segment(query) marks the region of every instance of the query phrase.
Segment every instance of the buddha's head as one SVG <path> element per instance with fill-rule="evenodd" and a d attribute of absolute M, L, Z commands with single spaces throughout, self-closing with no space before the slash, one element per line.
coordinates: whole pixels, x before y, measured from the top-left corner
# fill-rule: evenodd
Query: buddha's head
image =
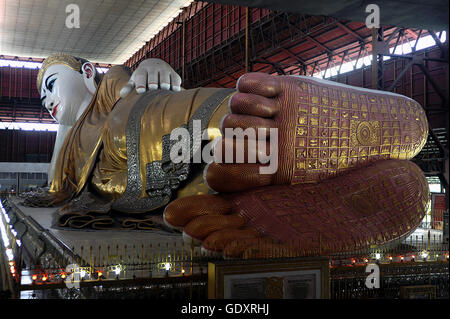
<path fill-rule="evenodd" d="M 88 105 L 95 94 L 99 80 L 99 75 L 93 64 L 86 60 L 65 54 L 60 53 L 52 55 L 45 59 L 37 77 L 37 86 L 40 93 L 42 105 L 46 108 L 54 119 L 59 123 L 65 125 L 73 125 L 84 110 L 80 109 Z"/>

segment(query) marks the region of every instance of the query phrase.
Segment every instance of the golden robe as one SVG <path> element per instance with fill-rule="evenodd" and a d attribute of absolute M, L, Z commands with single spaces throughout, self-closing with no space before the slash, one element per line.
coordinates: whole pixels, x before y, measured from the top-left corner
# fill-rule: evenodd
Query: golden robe
<path fill-rule="evenodd" d="M 201 171 L 187 173 L 189 181 L 168 189 L 166 184 L 156 188 L 153 196 L 159 200 L 143 202 L 148 199 L 149 169 L 148 164 L 161 162 L 163 158 L 163 136 L 166 143 L 172 130 L 179 127 L 188 127 L 195 116 L 205 122 L 207 131 L 210 139 L 220 136 L 219 124 L 222 117 L 228 112 L 227 99 L 235 91 L 211 88 L 200 88 L 181 92 L 161 91 L 148 92 L 144 94 L 131 93 L 124 99 L 120 99 L 120 89 L 128 82 L 130 74 L 128 69 L 122 66 L 117 66 L 110 69 L 104 76 L 92 101 L 67 136 L 56 163 L 55 174 L 50 191 L 59 200 L 70 199 L 77 196 L 86 186 L 101 197 L 113 203 L 113 209 L 130 213 L 140 213 L 152 210 L 165 205 L 176 193 L 180 196 L 207 193 L 208 189 L 202 180 Z M 159 175 L 165 174 L 173 180 L 172 174 L 157 167 Z M 140 205 L 133 205 L 143 199 Z"/>

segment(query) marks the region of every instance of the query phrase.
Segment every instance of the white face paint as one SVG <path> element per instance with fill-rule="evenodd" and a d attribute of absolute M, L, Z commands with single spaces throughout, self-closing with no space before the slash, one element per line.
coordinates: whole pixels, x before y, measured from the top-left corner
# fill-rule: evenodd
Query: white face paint
<path fill-rule="evenodd" d="M 77 72 L 64 65 L 57 64 L 49 66 L 44 74 L 42 82 L 41 92 L 40 92 L 42 104 L 59 124 L 72 126 L 77 120 L 91 101 L 96 89 L 95 80 L 95 69 L 91 63 L 85 63 L 82 67 L 83 73 Z"/>

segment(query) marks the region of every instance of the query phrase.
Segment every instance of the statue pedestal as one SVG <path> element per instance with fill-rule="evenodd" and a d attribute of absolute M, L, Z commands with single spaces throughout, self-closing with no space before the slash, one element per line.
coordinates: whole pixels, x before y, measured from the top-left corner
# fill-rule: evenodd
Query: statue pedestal
<path fill-rule="evenodd" d="M 28 269 L 30 274 L 37 273 L 62 274 L 70 264 L 79 267 L 79 272 L 84 272 L 86 281 L 97 278 L 100 271 L 103 279 L 145 278 L 188 274 L 193 272 L 192 262 L 200 253 L 200 248 L 194 248 L 184 244 L 181 234 L 168 232 L 163 230 L 87 230 L 65 229 L 53 226 L 53 220 L 56 208 L 36 208 L 21 206 L 19 198 L 9 197 L 3 202 L 12 226 L 17 233 L 16 239 L 20 239 L 21 245 L 15 245 L 14 250 L 16 264 L 22 259 L 22 268 Z"/>

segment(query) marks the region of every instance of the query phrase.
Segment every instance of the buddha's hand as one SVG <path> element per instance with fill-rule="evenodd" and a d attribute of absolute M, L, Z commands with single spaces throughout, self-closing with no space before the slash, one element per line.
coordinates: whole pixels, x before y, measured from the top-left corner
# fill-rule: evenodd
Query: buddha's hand
<path fill-rule="evenodd" d="M 132 74 L 130 79 L 126 85 L 121 89 L 120 94 L 122 98 L 127 96 L 134 88 L 138 94 L 146 92 L 148 90 L 155 90 L 159 89 L 176 91 L 177 92 L 181 90 L 181 78 L 168 63 L 160 59 L 154 58 L 143 60 Z"/>

